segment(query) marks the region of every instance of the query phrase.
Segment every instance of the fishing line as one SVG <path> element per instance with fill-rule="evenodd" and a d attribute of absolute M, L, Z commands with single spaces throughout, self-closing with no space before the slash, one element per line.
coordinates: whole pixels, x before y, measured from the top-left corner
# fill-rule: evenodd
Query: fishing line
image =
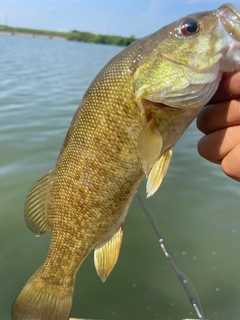
<path fill-rule="evenodd" d="M 190 286 L 192 290 L 193 291 L 197 301 L 199 305 L 199 308 L 201 311 L 203 315 L 203 310 L 199 296 L 195 288 L 189 279 L 182 271 L 181 269 L 180 271 L 185 280 Z"/>
<path fill-rule="evenodd" d="M 175 263 L 165 244 L 163 239 L 156 225 L 150 212 L 142 200 L 138 192 L 136 192 L 136 195 L 139 202 L 151 225 L 155 232 L 158 238 L 159 244 L 164 254 L 169 260 L 178 278 L 186 293 L 191 304 L 195 310 L 196 313 L 199 318 L 199 320 L 205 320 L 198 307 L 188 287 L 186 282 L 187 282 L 184 278 L 181 272 Z"/>

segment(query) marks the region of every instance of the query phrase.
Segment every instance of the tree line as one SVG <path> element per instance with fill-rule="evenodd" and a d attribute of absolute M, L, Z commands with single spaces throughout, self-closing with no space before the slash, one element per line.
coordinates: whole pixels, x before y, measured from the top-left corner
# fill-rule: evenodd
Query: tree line
<path fill-rule="evenodd" d="M 72 32 L 67 32 L 43 30 L 25 28 L 11 27 L 4 25 L 0 25 L 0 32 L 2 31 L 6 31 L 10 32 L 14 35 L 16 33 L 28 33 L 33 35 L 42 35 L 47 36 L 51 38 L 55 36 L 63 37 L 67 40 L 72 41 L 95 43 L 113 45 L 123 46 L 127 46 L 133 42 L 137 40 L 134 36 L 126 37 L 119 36 L 113 35 L 109 35 L 95 34 L 88 32 L 83 32 L 76 30 L 70 31 Z"/>

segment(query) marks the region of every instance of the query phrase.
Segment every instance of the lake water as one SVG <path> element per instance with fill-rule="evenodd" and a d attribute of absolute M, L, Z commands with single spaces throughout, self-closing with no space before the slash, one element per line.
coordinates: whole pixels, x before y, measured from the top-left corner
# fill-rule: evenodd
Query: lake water
<path fill-rule="evenodd" d="M 49 243 L 50 233 L 37 238 L 29 231 L 24 222 L 23 213 L 24 201 L 29 189 L 39 178 L 53 167 L 67 131 L 72 117 L 86 89 L 94 77 L 110 58 L 123 49 L 119 47 L 40 39 L 0 36 L 0 235 L 0 320 L 9 320 L 12 302 L 26 281 L 44 261 Z M 178 266 L 193 284 L 201 302 L 206 318 L 212 320 L 232 320 L 239 319 L 240 307 L 240 254 L 239 250 L 240 242 L 240 185 L 223 174 L 220 167 L 207 162 L 198 155 L 196 145 L 201 135 L 193 123 L 176 146 L 168 174 L 158 192 L 145 202 L 153 214 L 163 237 Z M 76 284 L 72 317 L 98 319 L 180 320 L 186 318 L 197 318 L 183 290 L 168 261 L 161 251 L 156 237 L 136 199 L 134 199 L 129 211 L 125 224 L 124 238 L 119 260 L 107 281 L 103 284 L 96 274 L 93 262 L 93 255 L 90 254 L 78 272 Z M 138 191 L 145 198 L 145 180 Z"/>

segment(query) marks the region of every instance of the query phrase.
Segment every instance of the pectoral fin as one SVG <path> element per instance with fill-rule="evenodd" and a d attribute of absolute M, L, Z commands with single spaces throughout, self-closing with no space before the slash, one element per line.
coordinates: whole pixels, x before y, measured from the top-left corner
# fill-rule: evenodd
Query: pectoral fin
<path fill-rule="evenodd" d="M 161 152 L 163 141 L 162 137 L 160 133 L 156 128 L 155 121 L 154 119 L 151 119 L 143 129 L 139 137 L 138 146 L 139 151 L 141 156 L 143 167 L 145 174 L 147 175 L 154 164 L 158 158 Z"/>
<path fill-rule="evenodd" d="M 49 185 L 51 176 L 51 172 L 49 172 L 38 181 L 30 190 L 26 200 L 25 209 L 25 221 L 30 230 L 36 235 L 40 235 L 50 230 L 50 228 L 48 224 L 48 220 L 46 206 L 49 188 Z"/>
<path fill-rule="evenodd" d="M 165 176 L 169 166 L 173 151 L 171 147 L 170 149 L 166 150 L 162 155 L 156 162 L 151 170 L 150 174 L 148 175 L 147 186 L 147 197 L 149 197 L 155 193 L 159 187 L 164 177 Z"/>
<path fill-rule="evenodd" d="M 94 250 L 94 260 L 95 266 L 97 273 L 103 282 L 105 282 L 105 281 L 112 270 L 117 261 L 119 254 L 122 241 L 123 233 L 123 224 L 118 231 L 106 244 L 99 248 Z"/>

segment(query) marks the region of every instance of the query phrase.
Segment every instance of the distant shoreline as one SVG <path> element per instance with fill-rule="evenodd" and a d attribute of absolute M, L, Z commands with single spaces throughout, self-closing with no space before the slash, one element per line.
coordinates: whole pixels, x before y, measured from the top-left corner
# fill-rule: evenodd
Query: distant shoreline
<path fill-rule="evenodd" d="M 76 30 L 69 32 L 56 31 L 44 30 L 31 29 L 27 28 L 11 27 L 4 25 L 0 25 L 0 35 L 15 36 L 39 38 L 58 40 L 63 40 L 83 42 L 92 43 L 104 44 L 122 46 L 127 46 L 137 40 L 134 36 L 126 37 L 111 35 L 94 34 L 89 32 L 84 32 Z"/>
<path fill-rule="evenodd" d="M 55 36 L 39 34 L 31 33 L 22 32 L 4 31 L 0 31 L 0 35 L 14 36 L 25 37 L 40 38 L 56 40 L 67 40 L 67 38 L 62 36 Z"/>

